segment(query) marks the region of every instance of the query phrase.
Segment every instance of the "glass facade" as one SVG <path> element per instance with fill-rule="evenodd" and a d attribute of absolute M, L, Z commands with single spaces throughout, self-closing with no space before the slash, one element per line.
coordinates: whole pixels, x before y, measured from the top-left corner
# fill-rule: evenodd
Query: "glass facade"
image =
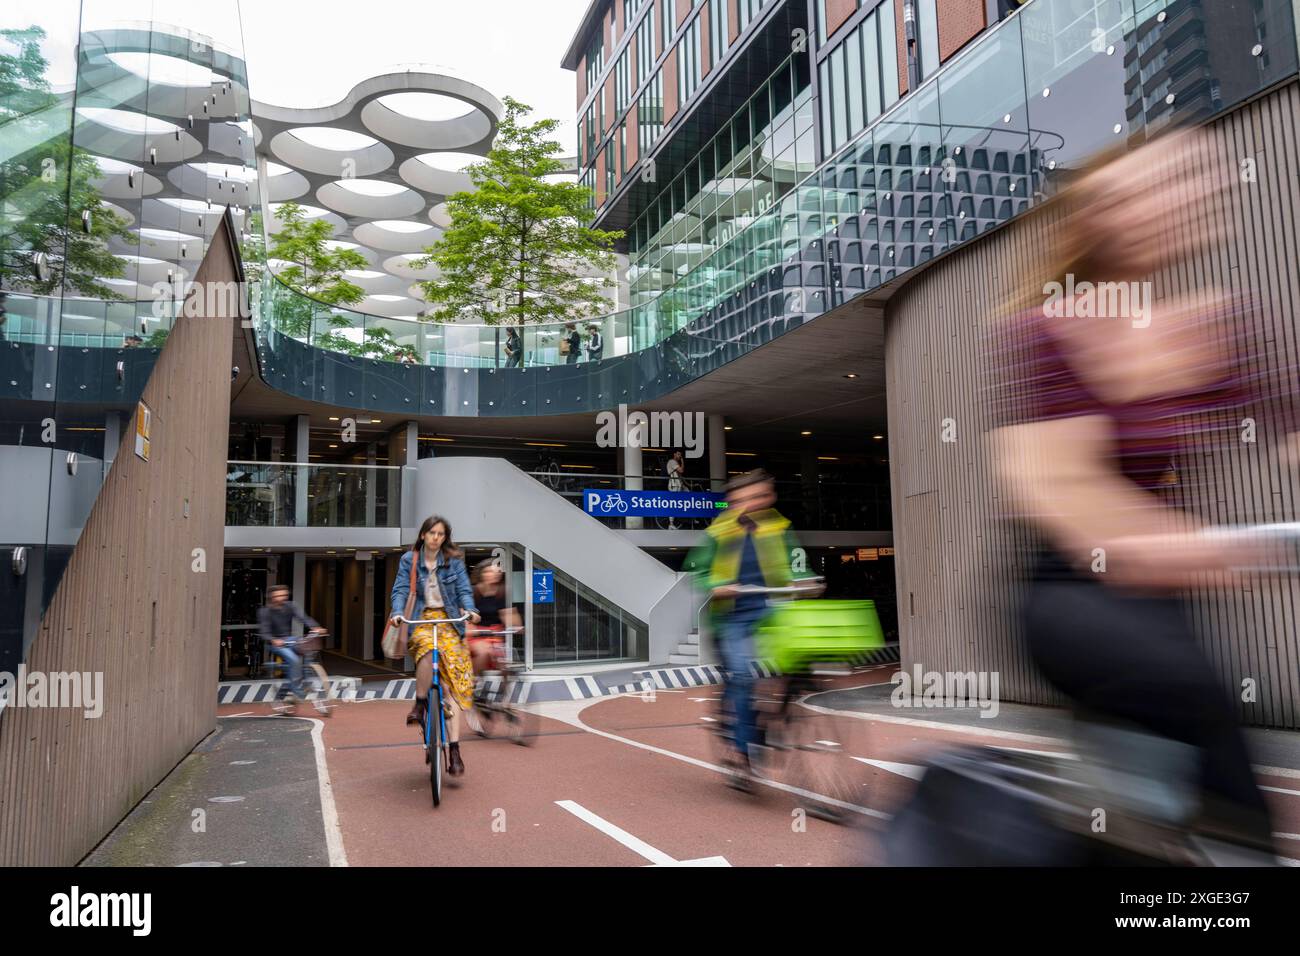
<path fill-rule="evenodd" d="M 805 59 L 795 56 L 785 61 L 670 183 L 666 184 L 629 228 L 629 301 L 634 306 L 648 303 L 698 266 L 713 248 L 742 229 L 783 196 L 815 166 L 814 143 L 807 107 L 811 100 Z"/>
<path fill-rule="evenodd" d="M 866 19 L 858 27 L 861 56 L 843 55 L 845 83 L 852 63 L 882 76 L 879 117 L 870 83 L 855 97 L 828 79 L 816 104 L 798 56 L 768 80 L 732 120 L 645 208 L 629 230 L 631 309 L 601 318 L 606 364 L 626 358 L 635 364 L 601 367 L 554 392 L 543 407 L 503 397 L 515 414 L 608 407 L 610 396 L 665 394 L 849 299 L 870 290 L 1016 216 L 1047 195 L 1091 154 L 1114 145 L 1136 145 L 1167 125 L 1201 121 L 1297 73 L 1296 28 L 1290 0 L 1183 0 L 1134 5 L 1133 0 L 1035 0 L 973 42 L 916 91 L 889 107 L 885 91 L 897 87 L 896 58 L 870 43 Z M 390 323 L 410 338 L 444 335 L 441 347 L 422 352 L 432 365 L 496 368 L 497 328 L 433 326 L 356 315 L 354 324 Z M 811 133 L 815 115 L 826 116 L 825 98 L 844 105 L 842 125 L 850 139 L 818 166 Z M 555 346 L 561 326 L 524 328 L 526 367 L 568 365 Z M 387 390 L 392 362 L 374 362 L 362 373 Z M 877 37 L 893 36 L 891 3 L 875 10 Z M 642 157 L 663 120 L 642 112 Z M 443 376 L 428 401 L 444 402 L 450 393 Z M 463 414 L 499 414 L 495 398 Z M 311 374 L 301 387 L 328 390 L 329 384 Z M 300 359 L 285 354 L 286 368 L 301 369 Z M 860 103 L 865 129 L 853 131 Z M 274 310 L 268 328 L 279 331 Z"/>
<path fill-rule="evenodd" d="M 533 604 L 532 660 L 535 665 L 583 661 L 645 659 L 648 649 L 648 626 L 607 601 L 600 595 L 546 561 L 543 557 L 533 552 L 533 570 L 552 570 L 554 574 L 554 603 Z"/>
<path fill-rule="evenodd" d="M 822 145 L 825 152 L 833 152 L 891 107 L 899 98 L 899 88 L 892 4 L 886 3 L 865 17 L 819 64 L 819 91 Z"/>
<path fill-rule="evenodd" d="M 0 11 L 0 361 L 0 469 L 11 492 L 0 512 L 0 670 L 13 670 L 32 640 L 113 459 L 187 287 L 228 206 L 244 235 L 259 198 L 238 5 L 218 0 L 199 9 L 178 0 L 49 0 L 40 4 L 6 4 Z M 187 30 L 161 24 L 189 23 Z"/>

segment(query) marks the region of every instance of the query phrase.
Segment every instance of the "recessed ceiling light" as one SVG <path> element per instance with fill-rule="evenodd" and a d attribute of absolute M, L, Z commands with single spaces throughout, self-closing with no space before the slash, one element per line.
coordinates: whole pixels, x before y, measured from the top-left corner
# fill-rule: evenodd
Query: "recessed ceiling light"
<path fill-rule="evenodd" d="M 724 431 L 729 431 L 733 430 L 733 426 L 724 426 Z"/>
<path fill-rule="evenodd" d="M 806 437 L 807 436 L 811 436 L 813 432 L 809 431 L 801 431 L 801 435 Z"/>
<path fill-rule="evenodd" d="M 878 434 L 871 436 L 876 440 L 883 440 L 884 436 L 879 434 Z"/>
<path fill-rule="evenodd" d="M 858 377 L 856 373 L 846 373 L 843 377 L 850 379 L 855 379 Z"/>

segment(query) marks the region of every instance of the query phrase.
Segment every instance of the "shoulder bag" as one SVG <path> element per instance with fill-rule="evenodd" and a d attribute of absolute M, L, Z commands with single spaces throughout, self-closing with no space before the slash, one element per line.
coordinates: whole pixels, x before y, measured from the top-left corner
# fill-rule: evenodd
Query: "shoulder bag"
<path fill-rule="evenodd" d="M 390 619 L 386 626 L 381 639 L 382 650 L 386 658 L 395 660 L 404 658 L 407 652 L 408 636 L 408 626 L 405 622 L 395 626 Z M 409 620 L 413 612 L 417 593 L 417 576 L 418 572 L 417 561 L 422 560 L 422 556 L 417 552 L 412 552 L 411 575 L 409 594 L 403 617 Z"/>

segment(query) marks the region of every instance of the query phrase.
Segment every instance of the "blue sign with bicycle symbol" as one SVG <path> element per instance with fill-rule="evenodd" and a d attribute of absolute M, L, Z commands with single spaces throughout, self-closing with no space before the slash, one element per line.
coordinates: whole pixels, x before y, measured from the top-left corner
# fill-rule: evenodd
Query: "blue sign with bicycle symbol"
<path fill-rule="evenodd" d="M 583 507 L 586 514 L 598 517 L 712 517 L 725 507 L 725 496 L 719 493 L 655 490 L 631 490 L 583 489 Z"/>

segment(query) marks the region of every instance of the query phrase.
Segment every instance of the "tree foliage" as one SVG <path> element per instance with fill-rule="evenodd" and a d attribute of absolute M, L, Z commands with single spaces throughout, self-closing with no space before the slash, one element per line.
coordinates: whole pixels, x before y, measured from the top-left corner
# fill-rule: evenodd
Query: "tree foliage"
<path fill-rule="evenodd" d="M 365 291 L 346 277 L 346 271 L 364 269 L 368 264 L 364 256 L 352 249 L 330 246 L 334 230 L 325 219 L 308 220 L 302 205 L 288 201 L 277 208 L 276 217 L 281 223 L 281 230 L 270 235 L 267 258 L 285 263 L 275 272 L 281 280 L 302 296 L 278 302 L 277 314 L 282 332 L 304 339 L 311 334 L 314 319 L 323 319 L 328 327 L 311 339 L 319 347 L 354 355 L 377 358 L 391 358 L 401 351 L 388 328 L 366 325 L 359 340 L 343 331 L 357 328 L 355 314 L 341 313 L 338 308 L 357 304 L 365 298 Z"/>
<path fill-rule="evenodd" d="M 123 299 L 119 293 L 98 280 L 124 276 L 126 262 L 108 251 L 108 242 L 115 237 L 134 243 L 137 239 L 128 230 L 128 221 L 104 204 L 95 183 L 102 173 L 94 157 L 73 145 L 66 133 L 71 121 L 46 79 L 48 64 L 40 50 L 45 31 L 35 26 L 22 30 L 0 30 L 0 36 L 18 49 L 16 53 L 0 55 L 0 132 L 17 138 L 55 120 L 62 134 L 44 138 L 0 166 L 0 214 L 0 280 L 4 286 L 49 296 L 63 288 L 101 299 Z M 38 268 L 38 256 L 44 256 L 46 268 Z"/>
<path fill-rule="evenodd" d="M 506 97 L 506 111 L 493 147 L 484 161 L 467 168 L 475 189 L 450 196 L 447 203 L 451 224 L 440 240 L 426 249 L 426 257 L 411 262 L 416 269 L 433 264 L 442 276 L 419 284 L 429 305 L 428 317 L 442 322 L 468 318 L 486 323 L 515 325 L 576 321 L 600 316 L 608 311 L 608 301 L 600 292 L 613 284 L 607 277 L 615 268 L 612 246 L 624 233 L 591 229 L 590 190 L 576 182 L 547 180 L 563 170 L 559 144 L 550 138 L 560 123 L 552 118 L 529 124 L 524 118 L 530 107 Z"/>

